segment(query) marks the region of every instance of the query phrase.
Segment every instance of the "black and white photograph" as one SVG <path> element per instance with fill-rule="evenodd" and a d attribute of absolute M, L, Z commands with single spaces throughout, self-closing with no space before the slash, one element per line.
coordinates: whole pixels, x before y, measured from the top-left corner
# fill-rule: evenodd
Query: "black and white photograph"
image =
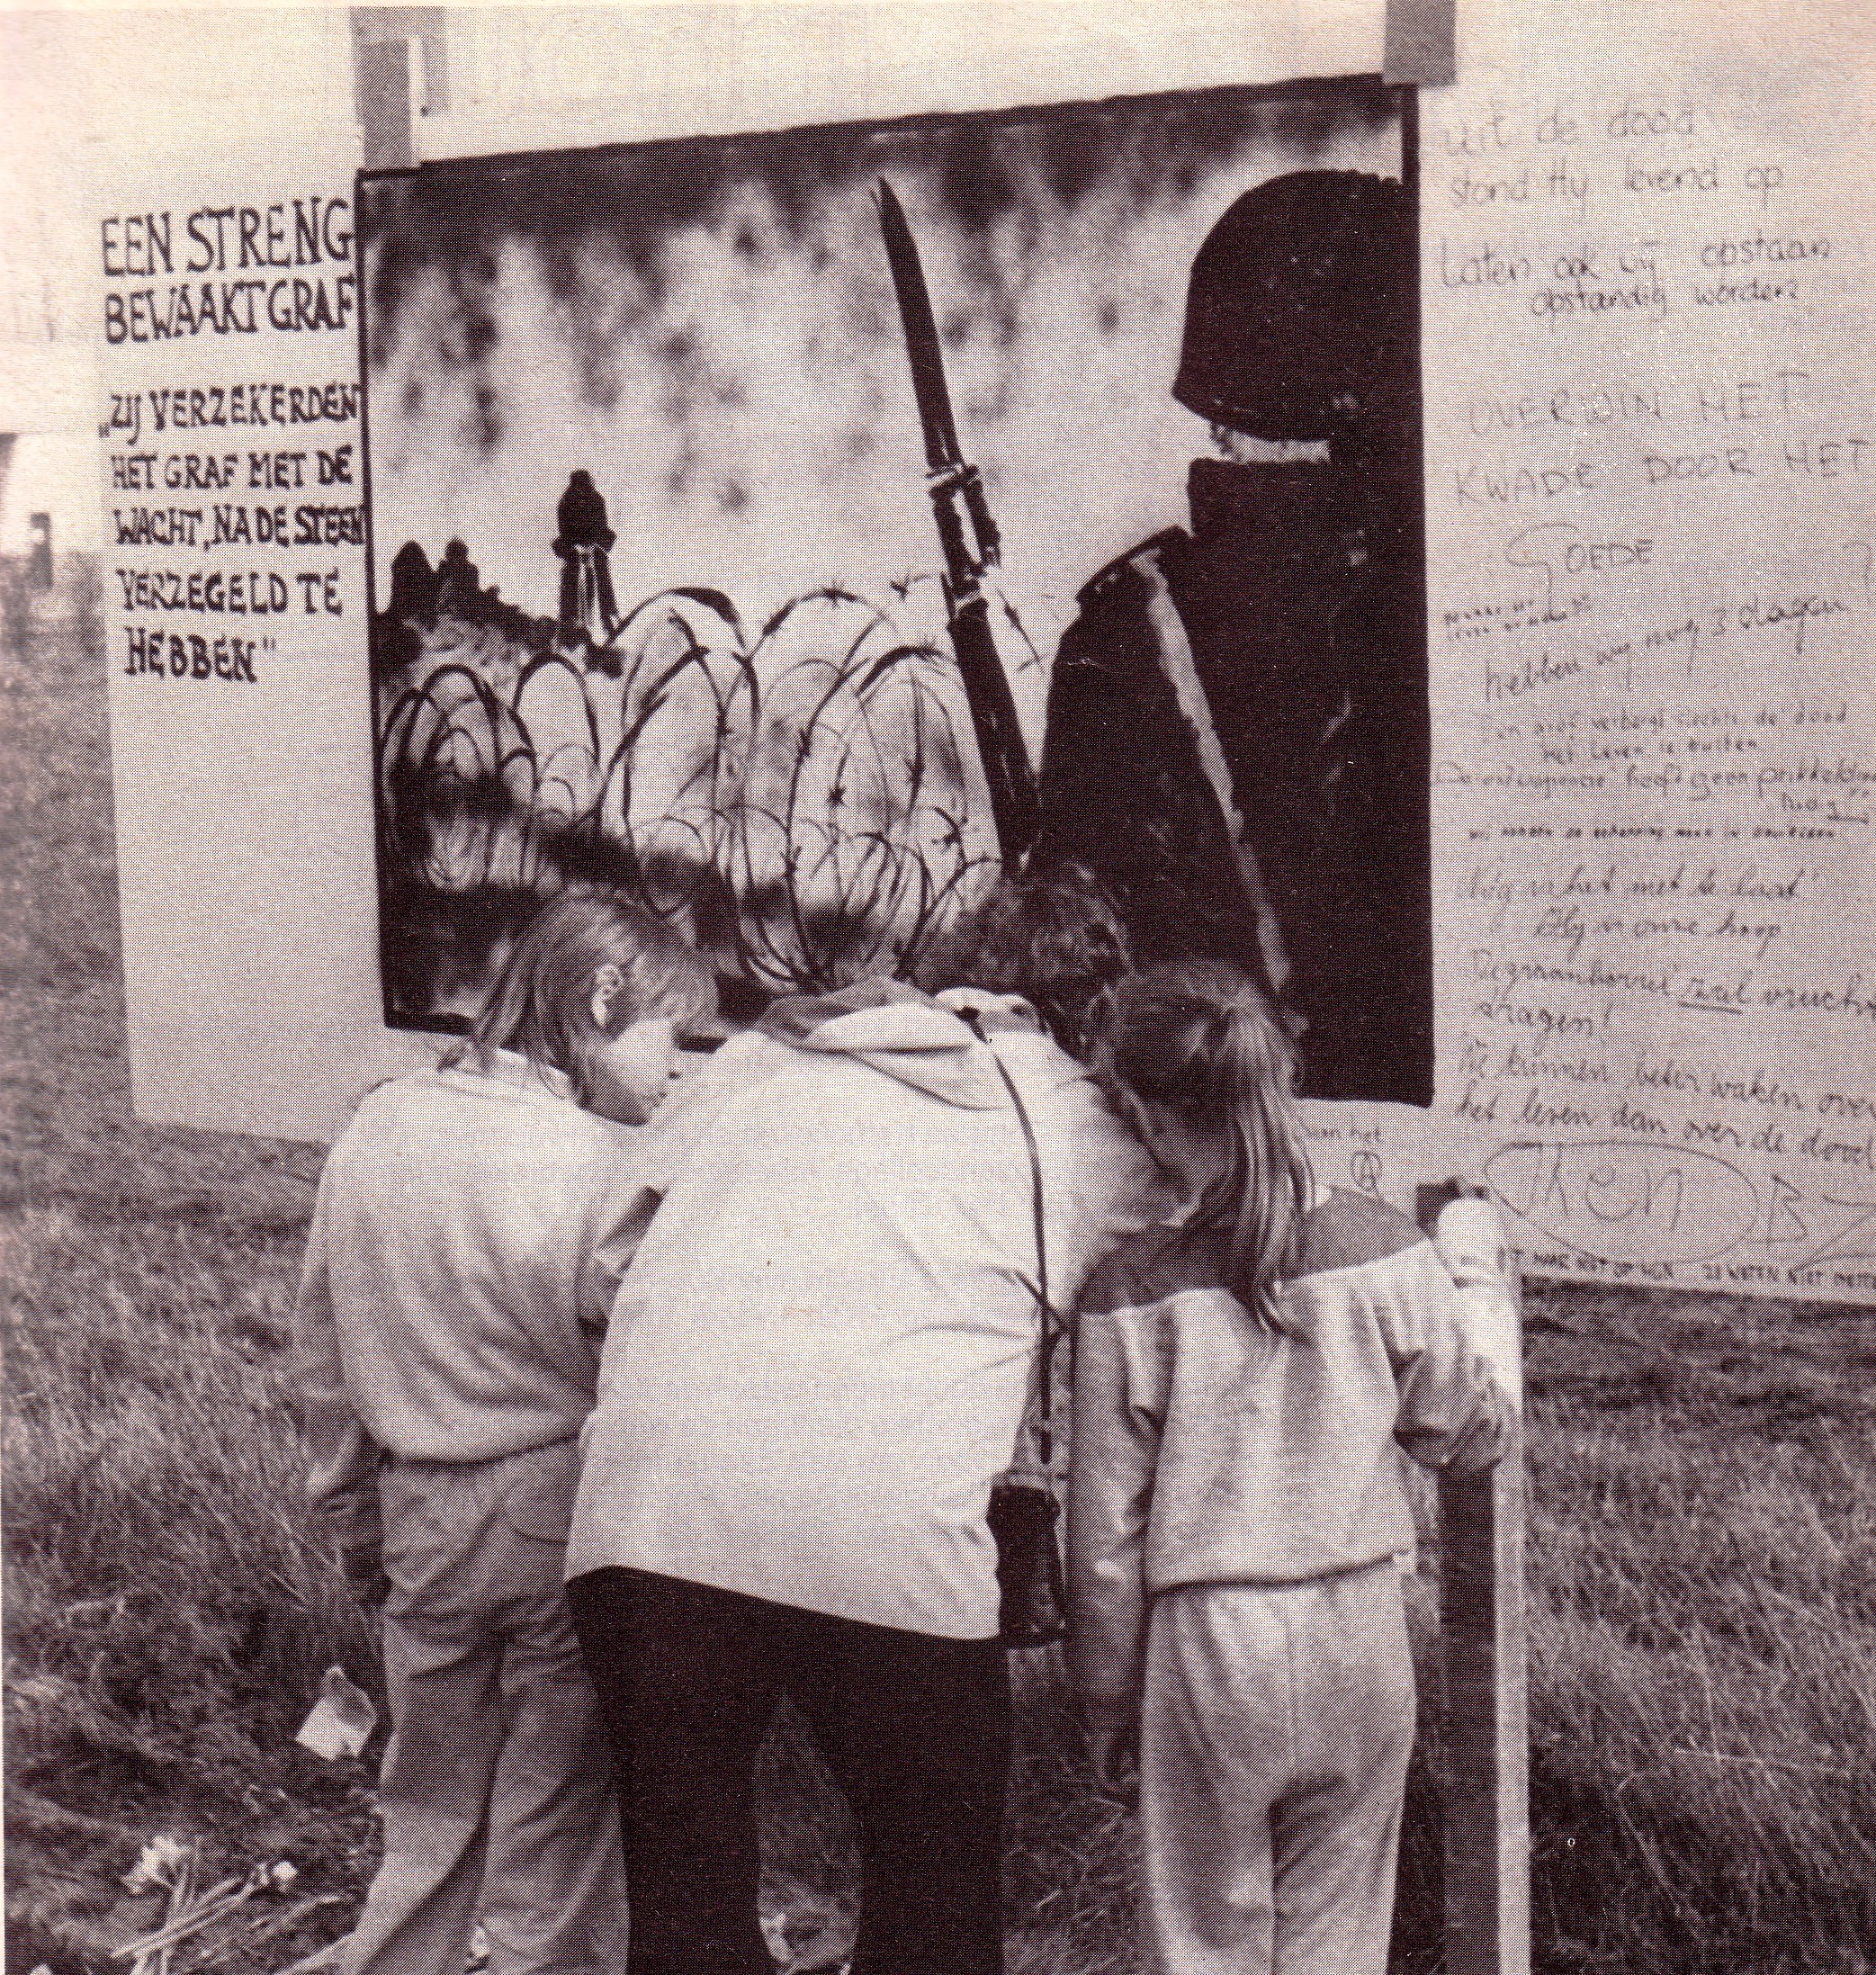
<path fill-rule="evenodd" d="M 1564 0 L 1349 0 L 1306 9 L 1113 0 L 553 0 L 526 6 L 0 7 L 0 1539 L 5 1969 L 50 1975 L 1876 1975 L 1876 756 L 1871 23 L 1840 0 L 1584 11 Z"/>

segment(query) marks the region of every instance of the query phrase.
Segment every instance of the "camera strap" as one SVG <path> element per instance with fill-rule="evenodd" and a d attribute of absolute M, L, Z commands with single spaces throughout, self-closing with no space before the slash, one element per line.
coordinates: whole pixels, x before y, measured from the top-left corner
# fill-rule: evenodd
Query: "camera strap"
<path fill-rule="evenodd" d="M 1021 1128 L 1030 1168 L 1032 1218 L 1037 1265 L 1038 1367 L 1037 1447 L 1043 1471 L 1049 1472 L 1052 1459 L 1052 1366 L 1057 1330 L 1048 1290 L 1045 1229 L 1043 1179 L 1037 1145 L 1028 1109 L 1010 1074 L 989 1040 L 975 1010 L 964 1010 L 960 1016 L 987 1051 L 1010 1097 Z"/>

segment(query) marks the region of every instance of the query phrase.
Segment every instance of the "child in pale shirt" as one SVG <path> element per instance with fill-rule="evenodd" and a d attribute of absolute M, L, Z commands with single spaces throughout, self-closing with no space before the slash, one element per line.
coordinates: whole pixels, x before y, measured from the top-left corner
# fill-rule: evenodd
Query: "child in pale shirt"
<path fill-rule="evenodd" d="M 468 1039 L 435 1070 L 397 1078 L 370 1091 L 331 1150 L 320 1181 L 294 1320 L 294 1370 L 313 1504 L 327 1522 L 356 1594 L 383 1607 L 383 1655 L 392 1726 L 380 1781 L 384 1854 L 343 1964 L 349 1975 L 461 1975 L 480 1917 L 494 1975 L 612 1975 L 624 1961 L 624 1875 L 608 1760 L 561 1589 L 562 1559 L 578 1474 L 578 1436 L 593 1398 L 601 1340 L 618 1281 L 654 1203 L 637 1182 L 634 1137 L 674 1078 L 683 1032 L 715 1007 L 712 977 L 680 938 L 609 893 L 563 893 L 539 913 L 502 969 Z"/>
<path fill-rule="evenodd" d="M 1138 1760 L 1144 1935 L 1153 1969 L 1173 1975 L 1385 1975 L 1405 1776 L 1415 1727 L 1414 1685 L 1397 1558 L 1414 1539 L 1397 1448 L 1428 1466 L 1475 1470 L 1497 1460 L 1511 1437 L 1514 1403 L 1469 1333 L 1453 1277 L 1415 1225 L 1373 1198 L 1315 1187 L 1294 1100 L 1295 1058 L 1288 1037 L 1251 982 L 1233 967 L 1195 961 L 1124 978 L 1095 1011 L 1094 1064 L 1191 1207 L 1180 1223 L 1133 1239 L 1097 1270 L 1083 1294 L 1077 1342 L 1068 1539 L 1073 1664 L 1091 1755 L 1104 1788 L 1126 1795 Z"/>

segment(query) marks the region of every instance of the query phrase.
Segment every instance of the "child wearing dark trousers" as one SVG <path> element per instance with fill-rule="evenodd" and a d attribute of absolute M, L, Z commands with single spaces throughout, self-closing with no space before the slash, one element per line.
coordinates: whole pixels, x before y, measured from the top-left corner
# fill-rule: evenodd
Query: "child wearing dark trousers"
<path fill-rule="evenodd" d="M 630 1975 L 765 1975 L 750 1768 L 778 1696 L 794 1701 L 850 1801 L 865 1873 L 852 1975 L 1002 1975 L 1000 1854 L 1010 1719 L 990 1497 L 1015 1457 L 1039 1360 L 1038 1281 L 1071 1297 L 1100 1255 L 1162 1207 L 1151 1161 L 1069 1050 L 1092 988 L 1121 971 L 1125 950 L 1107 904 L 1082 884 L 1001 885 L 963 920 L 922 992 L 884 978 L 777 1005 L 687 1085 L 651 1135 L 662 1202 L 623 1281 L 608 1333 L 567 1554 L 569 1593 L 620 1770 L 633 1908 Z"/>

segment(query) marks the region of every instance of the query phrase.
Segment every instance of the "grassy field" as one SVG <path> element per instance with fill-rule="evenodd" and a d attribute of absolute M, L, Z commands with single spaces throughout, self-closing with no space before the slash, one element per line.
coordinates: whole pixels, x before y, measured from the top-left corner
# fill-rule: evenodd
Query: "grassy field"
<path fill-rule="evenodd" d="M 254 1901 L 175 1966 L 239 1975 L 279 1968 L 343 1929 L 371 1866 L 369 1765 L 321 1764 L 290 1739 L 329 1662 L 374 1683 L 368 1631 L 301 1530 L 280 1354 L 319 1157 L 311 1148 L 135 1125 L 129 1114 L 101 661 L 77 640 L 37 632 L 19 649 L 16 624 L 0 666 L 0 1279 L 7 1286 L 4 1457 L 7 1966 L 104 1970 L 108 1949 L 152 1917 L 117 1884 L 144 1838 L 165 1830 L 196 1838 L 213 1877 L 283 1857 L 300 1869 L 292 1895 Z M 1539 1969 L 1626 1975 L 1853 1975 L 1876 1967 L 1876 1313 L 1717 1298 L 1539 1288 L 1528 1295 L 1535 1923 Z M 1086 1793 L 1053 1668 L 1025 1667 L 1010 1904 L 1013 1970 L 1073 1975 L 1130 1969 L 1126 1820 Z M 795 1738 L 782 1733 L 769 1748 L 771 1899 L 795 1916 L 797 1949 L 845 1908 L 839 1811 Z M 1395 1962 L 1401 1975 L 1427 1975 L 1438 1963 L 1435 1763 L 1414 1774 Z"/>

